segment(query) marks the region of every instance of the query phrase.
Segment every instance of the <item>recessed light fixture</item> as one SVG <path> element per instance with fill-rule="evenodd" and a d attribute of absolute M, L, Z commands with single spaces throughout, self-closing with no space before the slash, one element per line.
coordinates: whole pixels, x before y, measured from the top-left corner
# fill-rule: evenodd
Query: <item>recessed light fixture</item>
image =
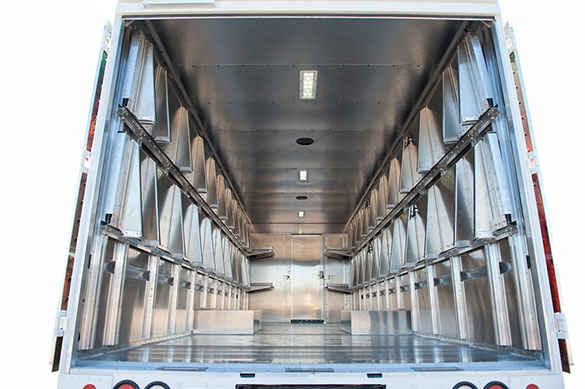
<path fill-rule="evenodd" d="M 296 196 L 296 199 L 299 200 L 307 200 L 308 198 L 309 197 L 304 195 L 303 195 Z"/>
<path fill-rule="evenodd" d="M 301 218 L 305 216 L 305 211 L 298 211 L 298 217 Z"/>
<path fill-rule="evenodd" d="M 303 146 L 307 146 L 312 144 L 314 143 L 314 139 L 313 138 L 305 137 L 301 137 L 296 140 L 296 143 Z"/>
<path fill-rule="evenodd" d="M 299 173 L 299 181 L 307 181 L 308 179 L 308 171 L 306 170 L 300 170 Z"/>
<path fill-rule="evenodd" d="M 300 100 L 314 100 L 316 96 L 317 74 L 317 70 L 300 70 Z"/>

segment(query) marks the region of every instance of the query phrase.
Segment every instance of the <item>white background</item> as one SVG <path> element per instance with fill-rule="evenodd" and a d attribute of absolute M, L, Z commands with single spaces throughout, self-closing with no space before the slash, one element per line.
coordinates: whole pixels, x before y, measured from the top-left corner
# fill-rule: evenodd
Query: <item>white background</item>
<path fill-rule="evenodd" d="M 73 1 L 10 1 L 2 3 L 0 75 L 0 127 L 2 135 L 0 157 L 1 256 L 0 287 L 0 375 L 4 385 L 20 383 L 17 387 L 56 388 L 57 375 L 50 373 L 48 363 L 53 322 L 62 285 L 74 208 L 79 165 L 103 25 L 114 16 L 115 0 L 78 0 Z M 575 360 L 574 374 L 565 376 L 567 388 L 585 388 L 585 355 L 584 308 L 585 296 L 584 219 L 583 167 L 585 160 L 584 50 L 583 15 L 584 8 L 580 1 L 559 0 L 552 2 L 537 1 L 501 0 L 504 19 L 510 22 L 515 29 L 544 181 L 555 260 L 560 278 Z"/>

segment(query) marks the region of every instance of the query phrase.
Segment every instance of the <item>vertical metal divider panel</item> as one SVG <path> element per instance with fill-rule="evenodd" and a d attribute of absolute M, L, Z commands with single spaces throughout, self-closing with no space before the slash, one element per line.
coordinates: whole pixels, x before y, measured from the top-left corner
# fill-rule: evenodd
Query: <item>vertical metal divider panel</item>
<path fill-rule="evenodd" d="M 168 143 L 170 140 L 170 128 L 168 108 L 168 83 L 167 72 L 165 68 L 157 63 L 155 72 L 156 75 L 155 88 L 156 120 L 151 129 L 151 134 L 155 140 L 160 143 Z"/>
<path fill-rule="evenodd" d="M 208 291 L 208 298 L 207 305 L 208 303 L 208 308 L 214 310 L 217 308 L 217 299 L 218 281 L 216 277 L 212 276 L 211 278 L 210 276 L 210 287 Z"/>
<path fill-rule="evenodd" d="M 428 297 L 429 299 L 431 330 L 432 334 L 437 335 L 441 334 L 440 321 L 440 307 L 438 301 L 438 297 L 437 288 L 435 284 L 435 275 L 436 277 L 435 266 L 437 265 L 430 265 L 426 267 Z"/>
<path fill-rule="evenodd" d="M 128 185 L 137 180 L 129 180 L 134 174 L 128 174 L 135 171 L 136 167 L 132 157 L 132 150 L 135 142 L 130 138 L 128 134 L 122 132 L 118 132 L 113 135 L 114 143 L 110 151 L 109 156 L 111 162 L 105 184 L 106 188 L 104 196 L 104 214 L 109 215 L 109 220 L 110 224 L 123 231 L 124 205 L 127 195 Z"/>
<path fill-rule="evenodd" d="M 464 247 L 470 245 L 475 236 L 475 214 L 474 209 L 475 199 L 474 190 L 475 186 L 474 181 L 475 170 L 474 165 L 474 150 L 472 147 L 461 159 L 457 161 L 455 168 L 455 221 L 454 244 L 458 247 Z"/>
<path fill-rule="evenodd" d="M 156 289 L 154 303 L 152 330 L 152 337 L 164 336 L 169 334 L 169 313 L 171 293 L 171 289 L 173 285 L 172 271 L 173 263 L 162 258 L 159 261 Z"/>
<path fill-rule="evenodd" d="M 97 320 L 99 312 L 101 283 L 104 263 L 106 259 L 106 253 L 109 238 L 102 234 L 98 234 L 95 238 L 91 256 L 92 260 L 88 268 L 85 273 L 86 284 L 85 285 L 82 313 L 82 317 L 80 327 L 80 338 L 78 344 L 78 350 L 87 350 L 93 348 L 95 343 L 96 330 Z"/>
<path fill-rule="evenodd" d="M 191 279 L 191 271 L 184 267 L 177 264 L 178 269 L 177 291 L 175 320 L 175 333 L 183 333 L 187 331 L 188 325 L 188 307 L 191 293 L 192 285 L 190 281 Z"/>
<path fill-rule="evenodd" d="M 388 192 L 386 202 L 386 208 L 390 210 L 394 208 L 399 203 L 401 199 L 400 186 L 401 168 L 400 161 L 402 158 L 402 151 L 400 150 L 396 156 L 390 162 L 388 174 Z"/>
<path fill-rule="evenodd" d="M 202 261 L 203 255 L 201 234 L 200 227 L 199 212 L 198 207 L 194 204 L 183 194 L 181 194 L 183 218 L 184 223 L 185 249 L 185 259 L 194 267 L 202 266 Z"/>
<path fill-rule="evenodd" d="M 392 310 L 391 297 L 391 279 L 387 278 L 385 278 L 384 283 L 384 310 L 388 311 Z"/>
<path fill-rule="evenodd" d="M 428 103 L 422 109 L 419 114 L 418 128 L 419 134 L 419 145 L 417 167 L 418 173 L 426 173 L 445 155 L 446 147 L 442 138 L 443 128 L 443 96 L 442 85 L 439 81 Z"/>
<path fill-rule="evenodd" d="M 202 138 L 196 134 L 195 125 L 189 119 L 189 124 L 191 147 L 191 158 L 192 172 L 185 173 L 185 176 L 198 193 L 200 193 L 206 200 L 207 189 L 206 172 L 205 159 L 204 142 Z"/>
<path fill-rule="evenodd" d="M 198 286 L 197 284 L 198 278 L 197 271 L 193 270 L 189 270 L 189 280 L 190 288 L 187 295 L 186 310 L 186 331 L 191 331 L 195 328 L 194 324 L 195 310 L 198 309 L 197 302 L 197 290 Z"/>
<path fill-rule="evenodd" d="M 126 265 L 125 279 L 123 284 L 120 307 L 121 306 L 117 344 L 127 344 L 138 341 L 142 339 L 144 314 L 146 299 L 146 291 L 148 276 L 148 253 L 135 249 L 131 245 L 128 250 Z"/>
<path fill-rule="evenodd" d="M 119 228 L 126 237 L 142 237 L 141 183 L 139 145 L 128 137 L 127 139 L 128 143 L 127 145 L 128 163 L 126 173 L 125 185 L 123 186 L 121 198 L 120 212 L 117 224 Z M 115 214 L 111 216 L 114 218 Z"/>
<path fill-rule="evenodd" d="M 390 305 L 393 310 L 397 310 L 402 308 L 402 305 L 400 299 L 400 290 L 397 277 L 393 276 L 389 281 L 390 287 L 389 285 L 390 301 L 391 299 Z"/>
<path fill-rule="evenodd" d="M 225 264 L 223 256 L 223 252 L 221 238 L 221 232 L 218 228 L 212 227 L 212 231 L 213 249 L 215 260 L 215 268 L 214 273 L 220 276 L 225 275 L 225 270 L 224 266 Z"/>
<path fill-rule="evenodd" d="M 457 323 L 457 315 L 455 285 L 453 274 L 453 259 L 449 258 L 448 259 L 438 262 L 433 265 L 435 274 L 435 280 L 434 280 L 437 299 L 439 327 L 439 335 L 454 338 L 458 338 Z"/>
<path fill-rule="evenodd" d="M 95 309 L 97 310 L 96 314 L 95 323 L 93 326 L 94 331 L 92 347 L 100 347 L 105 345 L 106 335 L 108 307 L 110 299 L 109 297 L 113 276 L 115 263 L 116 241 L 112 239 L 106 239 L 103 241 L 105 245 L 103 252 L 103 258 L 98 270 L 101 274 L 99 275 L 98 290 Z"/>
<path fill-rule="evenodd" d="M 433 333 L 433 324 L 432 309 L 430 301 L 428 279 L 427 274 L 429 267 L 422 267 L 410 272 L 414 281 L 411 285 L 413 300 L 416 300 L 416 305 L 418 325 L 417 330 L 421 333 L 429 335 Z"/>
<path fill-rule="evenodd" d="M 171 270 L 172 284 L 170 290 L 169 302 L 168 319 L 168 327 L 167 334 L 175 334 L 176 332 L 177 319 L 178 303 L 178 299 L 180 279 L 180 265 L 176 264 L 171 264 Z"/>
<path fill-rule="evenodd" d="M 158 199 L 157 170 L 156 163 L 140 148 L 141 193 L 142 209 L 142 241 L 147 244 L 156 247 L 160 244 L 159 216 Z"/>
<path fill-rule="evenodd" d="M 455 58 L 450 63 L 443 73 L 441 78 L 443 97 L 443 108 L 442 117 L 443 121 L 442 125 L 443 133 L 443 142 L 446 144 L 456 143 L 463 134 L 463 127 L 460 123 L 459 104 L 459 89 L 458 56 L 455 52 Z"/>
<path fill-rule="evenodd" d="M 526 347 L 523 340 L 526 334 L 525 322 L 521 316 L 522 312 L 520 306 L 520 297 L 517 292 L 518 270 L 515 266 L 512 253 L 510 249 L 510 237 L 497 242 L 499 249 L 500 258 L 499 267 L 500 273 L 503 280 L 503 285 L 508 313 L 511 341 L 511 347 L 520 348 L 531 349 Z"/>
<path fill-rule="evenodd" d="M 540 350 L 542 347 L 540 337 L 540 332 L 533 286 L 527 259 L 523 252 L 521 238 L 520 236 L 513 236 L 509 238 L 510 250 L 515 271 L 515 286 L 518 299 L 519 314 L 522 325 L 522 337 L 523 347 L 530 350 Z"/>
<path fill-rule="evenodd" d="M 118 340 L 119 321 L 121 313 L 121 306 L 122 290 L 125 277 L 128 246 L 127 244 L 118 242 L 115 244 L 114 255 L 114 271 L 110 287 L 106 317 L 105 328 L 104 345 L 116 345 Z"/>
<path fill-rule="evenodd" d="M 160 242 L 160 248 L 168 253 L 174 258 L 183 258 L 184 254 L 183 227 L 181 197 L 181 190 L 158 168 L 157 178 L 158 188 L 157 187 L 158 199 Z"/>
<path fill-rule="evenodd" d="M 492 315 L 494 319 L 494 328 L 497 345 L 511 346 L 511 334 L 505 290 L 504 280 L 501 274 L 500 261 L 500 253 L 497 243 L 486 245 L 484 249 L 486 257 L 487 274 L 489 283 L 492 308 Z"/>
<path fill-rule="evenodd" d="M 427 210 L 427 194 L 423 193 L 418 198 L 409 208 L 408 215 L 408 219 L 406 231 L 406 248 L 404 266 L 411 267 L 424 258 L 426 228 Z"/>
<path fill-rule="evenodd" d="M 465 297 L 468 325 L 468 340 L 481 343 L 496 344 L 495 328 L 491 298 L 490 285 L 487 277 L 487 264 L 486 257 L 483 247 L 461 255 L 463 286 L 465 290 Z"/>
<path fill-rule="evenodd" d="M 404 265 L 405 252 L 406 240 L 406 230 L 409 212 L 407 208 L 400 216 L 395 219 L 392 223 L 393 230 L 392 247 L 390 265 L 390 271 L 394 272 L 398 272 Z"/>
<path fill-rule="evenodd" d="M 209 275 L 205 274 L 202 274 L 202 291 L 200 297 L 200 309 L 208 309 L 207 301 L 207 297 L 209 288 Z"/>
<path fill-rule="evenodd" d="M 148 265 L 149 273 L 149 279 L 147 283 L 147 292 L 145 304 L 143 334 L 143 338 L 147 339 L 153 336 L 153 330 L 152 325 L 154 314 L 154 310 L 155 298 L 158 281 L 159 260 L 158 256 L 153 255 L 149 255 L 149 261 Z"/>

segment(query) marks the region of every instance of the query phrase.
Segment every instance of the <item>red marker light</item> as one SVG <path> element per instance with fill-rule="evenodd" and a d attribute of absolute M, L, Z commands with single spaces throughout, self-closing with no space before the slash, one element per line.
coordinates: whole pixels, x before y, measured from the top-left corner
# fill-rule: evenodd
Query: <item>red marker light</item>
<path fill-rule="evenodd" d="M 536 385 L 534 384 L 530 384 L 525 388 L 528 389 L 538 389 L 540 388 Z"/>
<path fill-rule="evenodd" d="M 91 384 L 88 384 L 84 386 L 83 389 L 96 389 L 95 385 Z"/>

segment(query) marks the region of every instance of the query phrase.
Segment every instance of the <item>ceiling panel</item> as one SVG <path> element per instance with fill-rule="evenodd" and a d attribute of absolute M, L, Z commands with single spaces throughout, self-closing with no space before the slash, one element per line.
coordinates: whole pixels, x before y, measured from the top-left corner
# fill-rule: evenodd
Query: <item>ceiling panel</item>
<path fill-rule="evenodd" d="M 428 19 L 325 18 L 303 17 L 248 17 L 244 18 L 205 18 L 157 20 L 153 23 L 209 136 L 234 184 L 257 231 L 298 231 L 301 225 L 311 226 L 311 233 L 341 231 L 362 193 L 397 134 L 461 22 Z M 318 70 L 316 100 L 304 101 L 299 99 L 299 70 Z M 309 182 L 302 183 L 297 180 L 298 169 L 309 169 Z M 300 137 L 311 137 L 316 141 L 310 146 L 298 146 L 295 141 Z M 305 193 L 310 198 L 301 205 L 294 196 Z M 302 221 L 296 216 L 300 205 L 308 212 Z"/>
<path fill-rule="evenodd" d="M 253 194 L 264 193 L 294 193 L 298 194 L 317 193 L 345 193 L 358 195 L 366 182 L 365 177 L 368 169 L 348 168 L 311 168 L 307 170 L 310 179 L 304 182 L 298 181 L 298 174 L 301 167 L 307 169 L 306 166 L 299 167 L 273 168 L 234 168 L 230 169 L 233 177 L 238 177 L 239 187 L 239 193 L 252 197 Z"/>
<path fill-rule="evenodd" d="M 192 103 L 198 107 L 198 114 L 206 128 L 226 130 L 243 129 L 291 130 L 310 129 L 365 129 L 381 131 L 391 131 L 398 128 L 424 85 L 426 75 L 431 69 L 429 65 L 405 64 L 396 66 L 342 65 L 287 65 L 269 66 L 259 65 L 178 67 L 181 77 L 188 80 L 187 85 Z M 299 100 L 299 74 L 300 70 L 318 70 L 316 100 Z"/>

